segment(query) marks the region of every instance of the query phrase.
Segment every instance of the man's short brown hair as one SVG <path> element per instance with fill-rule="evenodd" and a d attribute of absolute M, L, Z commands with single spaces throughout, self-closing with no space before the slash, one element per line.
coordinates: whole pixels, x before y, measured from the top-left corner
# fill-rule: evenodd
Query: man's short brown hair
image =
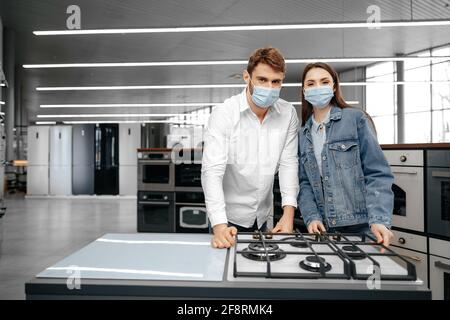
<path fill-rule="evenodd" d="M 284 58 L 281 53 L 277 48 L 269 47 L 265 47 L 267 48 L 262 48 L 255 50 L 249 59 L 247 67 L 247 72 L 251 75 L 256 66 L 260 63 L 263 63 L 268 65 L 276 71 L 280 72 L 285 73 L 285 63 Z"/>

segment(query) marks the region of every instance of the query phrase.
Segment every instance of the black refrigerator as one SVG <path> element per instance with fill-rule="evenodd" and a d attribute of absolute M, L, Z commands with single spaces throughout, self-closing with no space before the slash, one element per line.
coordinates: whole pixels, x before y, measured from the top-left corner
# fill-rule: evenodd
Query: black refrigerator
<path fill-rule="evenodd" d="M 118 150 L 119 148 L 118 137 L 119 129 L 118 124 L 100 124 L 95 127 L 95 168 L 94 191 L 96 195 L 119 195 L 119 154 Z"/>
<path fill-rule="evenodd" d="M 72 165 L 73 163 L 72 172 L 72 193 L 75 195 L 90 195 L 94 194 L 94 166 L 95 146 L 94 141 L 95 129 L 95 125 L 73 125 L 72 132 Z"/>

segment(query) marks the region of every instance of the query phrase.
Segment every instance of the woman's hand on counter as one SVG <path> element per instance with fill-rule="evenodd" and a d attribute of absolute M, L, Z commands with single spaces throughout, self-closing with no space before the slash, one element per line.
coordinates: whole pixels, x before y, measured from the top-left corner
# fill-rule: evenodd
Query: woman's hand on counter
<path fill-rule="evenodd" d="M 213 237 L 211 241 L 211 245 L 215 248 L 228 248 L 234 245 L 235 243 L 235 237 L 237 233 L 237 229 L 234 227 L 228 227 L 227 224 L 218 224 L 213 227 L 213 233 L 214 233 Z"/>
<path fill-rule="evenodd" d="M 375 236 L 377 240 L 377 243 L 382 244 L 386 247 L 387 247 L 391 244 L 390 243 L 394 236 L 393 234 L 385 225 L 381 224 L 372 224 L 371 226 L 371 230 L 372 232 Z M 385 249 L 381 248 L 381 253 L 385 253 Z"/>
<path fill-rule="evenodd" d="M 310 222 L 307 228 L 308 229 L 308 233 L 312 233 L 316 234 L 319 233 L 326 232 L 326 229 L 322 221 L 316 220 L 312 220 L 314 221 Z"/>

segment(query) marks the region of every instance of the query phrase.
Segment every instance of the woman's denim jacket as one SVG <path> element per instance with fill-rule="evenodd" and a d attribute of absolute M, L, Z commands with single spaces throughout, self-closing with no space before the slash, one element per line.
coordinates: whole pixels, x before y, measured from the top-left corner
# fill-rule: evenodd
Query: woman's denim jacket
<path fill-rule="evenodd" d="M 366 223 L 373 224 L 382 224 L 390 228 L 393 209 L 394 195 L 392 189 L 394 178 L 388 163 L 381 149 L 369 120 L 364 112 L 355 108 L 344 108 L 332 107 L 330 114 L 330 120 L 326 125 L 326 140 L 322 153 L 322 178 L 320 175 L 314 153 L 311 135 L 312 118 L 308 119 L 304 127 L 299 132 L 299 160 L 300 189 L 298 203 L 302 215 L 306 225 L 315 220 L 323 221 L 328 227 L 336 227 Z"/>

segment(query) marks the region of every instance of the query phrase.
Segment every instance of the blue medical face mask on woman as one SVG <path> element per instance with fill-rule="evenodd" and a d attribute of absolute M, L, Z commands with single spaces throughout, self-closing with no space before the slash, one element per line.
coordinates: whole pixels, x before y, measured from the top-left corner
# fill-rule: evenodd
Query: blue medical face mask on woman
<path fill-rule="evenodd" d="M 263 108 L 267 108 L 274 104 L 279 98 L 281 88 L 270 88 L 259 86 L 257 86 L 253 85 L 253 89 L 252 100 L 258 107 Z"/>
<path fill-rule="evenodd" d="M 319 109 L 323 109 L 323 108 L 327 107 L 334 95 L 333 89 L 331 86 L 325 85 L 326 86 L 321 86 L 304 89 L 305 99 L 315 107 Z"/>

